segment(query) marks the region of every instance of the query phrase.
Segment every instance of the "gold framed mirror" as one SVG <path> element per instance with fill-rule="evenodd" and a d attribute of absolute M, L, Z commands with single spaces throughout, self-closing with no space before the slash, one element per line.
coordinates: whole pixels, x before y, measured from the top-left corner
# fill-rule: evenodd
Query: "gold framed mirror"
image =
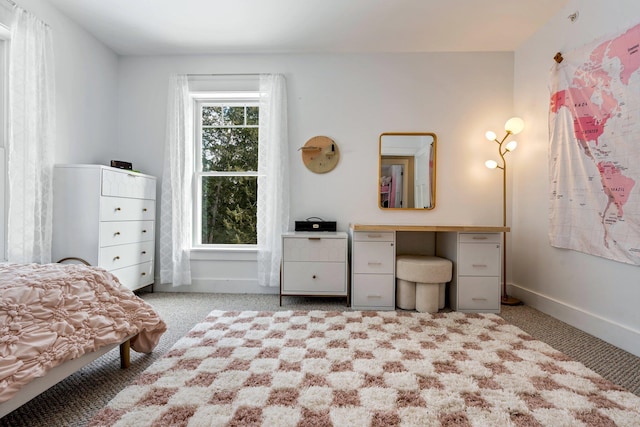
<path fill-rule="evenodd" d="M 382 133 L 379 138 L 379 174 L 378 179 L 379 209 L 424 209 L 429 210 L 435 208 L 436 178 L 436 152 L 437 138 L 434 133 Z"/>

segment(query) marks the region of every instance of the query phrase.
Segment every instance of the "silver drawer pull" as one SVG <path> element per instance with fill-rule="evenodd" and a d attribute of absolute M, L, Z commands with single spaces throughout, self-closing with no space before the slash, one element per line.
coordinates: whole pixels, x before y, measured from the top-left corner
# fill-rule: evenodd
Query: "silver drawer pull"
<path fill-rule="evenodd" d="M 378 294 L 375 294 L 371 295 L 367 295 L 367 298 L 382 298 L 382 296 Z"/>
<path fill-rule="evenodd" d="M 488 266 L 485 264 L 472 264 L 472 267 L 477 268 L 485 268 Z"/>
<path fill-rule="evenodd" d="M 120 234 L 120 232 L 116 232 L 115 231 L 114 236 L 119 236 Z"/>
<path fill-rule="evenodd" d="M 489 238 L 485 236 L 484 236 L 473 236 L 472 239 L 475 240 L 485 240 Z"/>
<path fill-rule="evenodd" d="M 382 265 L 382 262 L 368 262 L 368 265 L 373 266 L 377 266 Z"/>
<path fill-rule="evenodd" d="M 113 259 L 113 261 L 116 261 L 120 259 L 120 257 L 119 256 L 115 256 Z"/>
<path fill-rule="evenodd" d="M 383 236 L 380 234 L 368 234 L 367 237 L 370 238 L 380 238 Z"/>
<path fill-rule="evenodd" d="M 487 298 L 472 298 L 473 301 L 487 301 Z"/>

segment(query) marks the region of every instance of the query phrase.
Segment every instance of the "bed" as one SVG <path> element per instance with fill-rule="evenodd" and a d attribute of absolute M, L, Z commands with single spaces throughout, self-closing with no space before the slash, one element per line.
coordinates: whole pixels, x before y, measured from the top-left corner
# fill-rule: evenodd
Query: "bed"
<path fill-rule="evenodd" d="M 0 417 L 2 417 L 102 355 L 120 345 L 121 367 L 127 367 L 129 362 L 129 347 L 138 352 L 147 353 L 153 350 L 166 330 L 166 325 L 146 302 L 121 285 L 116 277 L 102 268 L 75 264 L 0 264 Z"/>

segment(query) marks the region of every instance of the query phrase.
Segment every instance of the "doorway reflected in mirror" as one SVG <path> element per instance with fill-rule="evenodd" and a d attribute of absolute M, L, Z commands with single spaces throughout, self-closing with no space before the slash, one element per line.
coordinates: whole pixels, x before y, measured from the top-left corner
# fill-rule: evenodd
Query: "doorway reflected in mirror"
<path fill-rule="evenodd" d="M 384 209 L 434 209 L 435 203 L 436 138 L 435 133 L 384 133 L 380 135 L 379 148 L 379 208 Z"/>

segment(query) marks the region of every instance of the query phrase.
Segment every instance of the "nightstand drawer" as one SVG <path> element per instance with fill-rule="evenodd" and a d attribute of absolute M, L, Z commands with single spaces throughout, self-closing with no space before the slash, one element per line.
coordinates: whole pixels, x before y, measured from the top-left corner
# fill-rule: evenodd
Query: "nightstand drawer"
<path fill-rule="evenodd" d="M 295 294 L 302 293 L 311 295 L 316 294 L 320 295 L 325 294 L 335 295 L 342 294 L 346 294 L 347 290 L 346 285 L 346 262 L 293 262 L 285 261 L 283 264 L 283 277 L 282 294 L 293 293 Z"/>
<path fill-rule="evenodd" d="M 324 238 L 319 236 L 317 237 L 285 237 L 283 240 L 283 258 L 285 261 L 334 262 L 345 262 L 347 250 L 346 243 L 346 239 L 338 238 Z"/>

